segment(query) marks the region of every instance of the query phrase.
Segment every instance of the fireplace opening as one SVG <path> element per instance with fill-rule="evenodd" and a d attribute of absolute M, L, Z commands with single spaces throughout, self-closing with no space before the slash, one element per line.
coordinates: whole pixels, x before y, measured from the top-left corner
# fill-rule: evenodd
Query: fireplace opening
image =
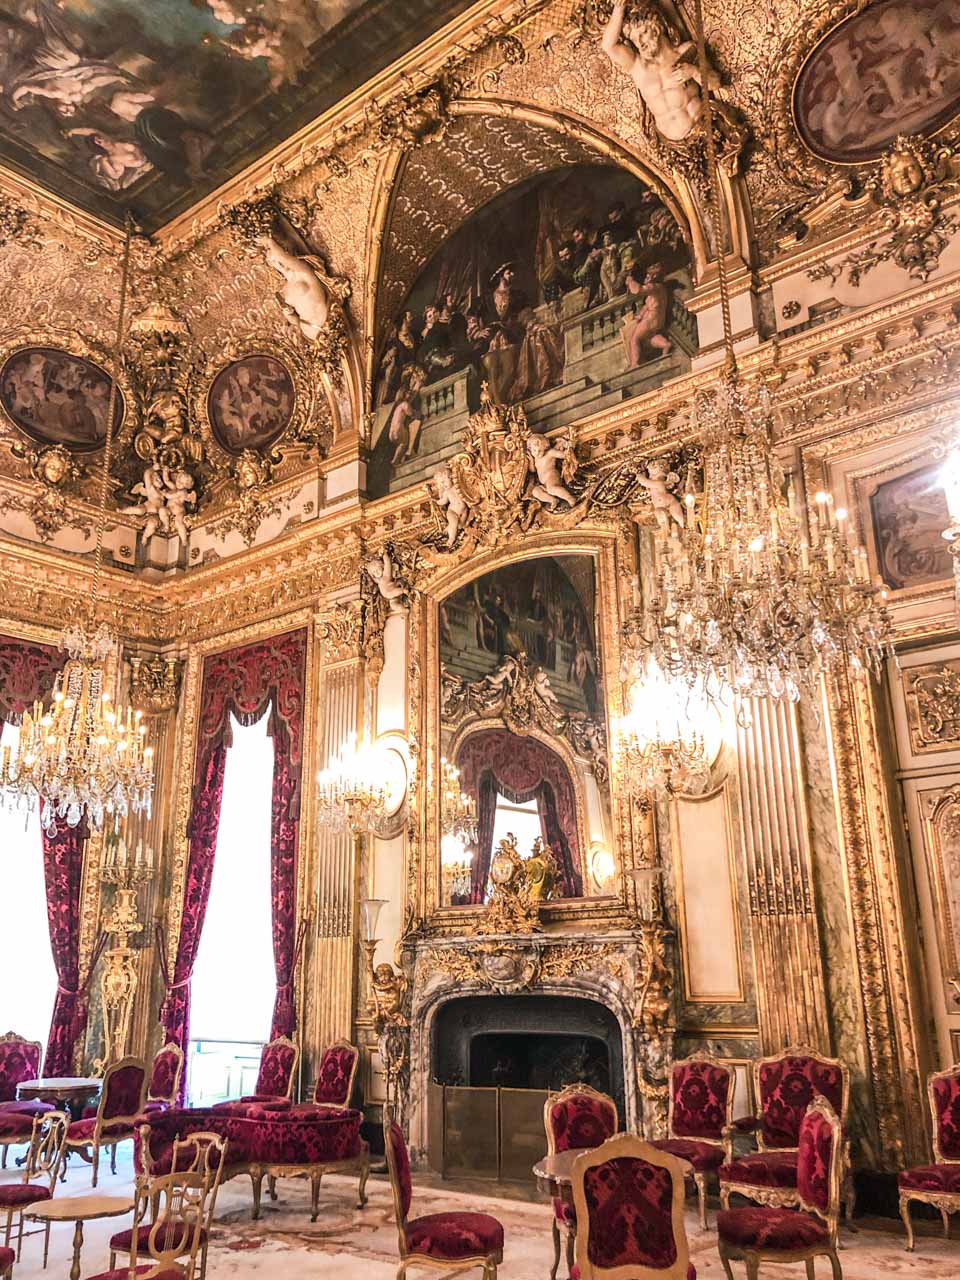
<path fill-rule="evenodd" d="M 430 1164 L 445 1176 L 483 1176 L 504 1179 L 529 1179 L 531 1166 L 545 1151 L 543 1107 L 548 1094 L 574 1083 L 585 1083 L 615 1099 L 622 1126 L 624 1115 L 623 1049 L 619 1024 L 610 1010 L 595 1001 L 575 997 L 519 994 L 465 997 L 445 1004 L 434 1019 L 431 1041 L 431 1090 L 428 1144 Z"/>

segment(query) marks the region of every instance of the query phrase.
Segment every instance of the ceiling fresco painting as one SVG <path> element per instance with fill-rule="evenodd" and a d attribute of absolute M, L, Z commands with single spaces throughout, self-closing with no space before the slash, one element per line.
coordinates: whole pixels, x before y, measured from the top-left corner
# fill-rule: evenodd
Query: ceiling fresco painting
<path fill-rule="evenodd" d="M 118 222 L 128 206 L 148 229 L 155 228 L 198 200 L 374 74 L 467 5 L 463 0 L 156 0 L 8 0 L 0 9 L 0 162 L 96 215 Z"/>
<path fill-rule="evenodd" d="M 817 156 L 839 163 L 857 163 L 878 158 L 897 136 L 933 132 L 948 122 L 960 107 L 960 8 L 955 0 L 881 0 L 860 10 L 836 26 L 815 48 L 797 77 L 793 108 L 802 139 Z"/>

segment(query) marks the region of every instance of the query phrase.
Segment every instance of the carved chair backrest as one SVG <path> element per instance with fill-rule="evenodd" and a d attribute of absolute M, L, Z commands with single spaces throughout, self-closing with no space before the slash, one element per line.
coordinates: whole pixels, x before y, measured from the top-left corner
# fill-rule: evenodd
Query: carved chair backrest
<path fill-rule="evenodd" d="M 65 1157 L 67 1131 L 70 1121 L 69 1115 L 64 1111 L 50 1111 L 34 1118 L 29 1149 L 25 1160 L 22 1181 L 26 1183 L 47 1180 L 52 1195 Z"/>
<path fill-rule="evenodd" d="M 129 1055 L 108 1066 L 104 1074 L 97 1114 L 98 1128 L 123 1122 L 131 1125 L 142 1112 L 145 1101 L 147 1078 L 147 1069 L 144 1060 Z"/>
<path fill-rule="evenodd" d="M 690 1138 L 720 1144 L 723 1140 L 724 1132 L 732 1123 L 735 1086 L 733 1070 L 728 1064 L 703 1052 L 699 1052 L 674 1062 L 671 1072 L 668 1121 L 668 1131 L 671 1137 Z"/>
<path fill-rule="evenodd" d="M 359 1062 L 359 1049 L 346 1040 L 340 1039 L 325 1049 L 320 1061 L 314 1093 L 314 1102 L 320 1104 L 348 1107 L 351 1098 Z"/>
<path fill-rule="evenodd" d="M 940 1072 L 931 1073 L 928 1078 L 928 1096 L 931 1110 L 934 1157 L 936 1163 L 960 1163 L 960 1062 Z"/>
<path fill-rule="evenodd" d="M 24 1081 L 39 1078 L 42 1049 L 40 1042 L 30 1041 L 12 1031 L 0 1036 L 0 1102 L 12 1101 L 16 1100 L 18 1084 Z"/>
<path fill-rule="evenodd" d="M 401 1256 L 406 1255 L 406 1223 L 412 1199 L 412 1181 L 408 1151 L 402 1129 L 385 1108 L 384 1113 L 384 1146 L 393 1196 Z"/>
<path fill-rule="evenodd" d="M 849 1092 L 849 1070 L 841 1060 L 826 1057 L 806 1046 L 791 1046 L 779 1054 L 759 1059 L 754 1065 L 755 1093 L 760 1109 L 760 1122 L 757 1139 L 760 1150 L 794 1150 L 798 1148 L 800 1126 L 807 1107 L 819 1095 L 827 1099 L 839 1117 L 842 1127 L 845 1123 Z"/>
<path fill-rule="evenodd" d="M 544 1105 L 544 1124 L 549 1155 L 572 1149 L 580 1149 L 598 1146 L 617 1132 L 618 1120 L 616 1104 L 612 1098 L 586 1084 L 576 1083 L 548 1096 Z"/>
<path fill-rule="evenodd" d="M 839 1223 L 843 1145 L 842 1127 L 839 1118 L 829 1102 L 821 1096 L 817 1096 L 805 1113 L 800 1127 L 797 1172 L 797 1188 L 802 1208 L 826 1221 L 830 1227 L 831 1239 L 835 1241 Z"/>
<path fill-rule="evenodd" d="M 661 1280 L 686 1280 L 689 1266 L 689 1248 L 684 1225 L 684 1163 L 631 1134 L 617 1134 L 592 1151 L 586 1151 L 573 1163 L 572 1186 L 577 1226 L 575 1257 L 581 1280 L 618 1280 L 626 1275 Z"/>
<path fill-rule="evenodd" d="M 174 1105 L 177 1099 L 184 1065 L 184 1053 L 179 1045 L 172 1041 L 164 1045 L 154 1058 L 151 1073 L 147 1096 L 147 1101 L 161 1101 Z"/>
<path fill-rule="evenodd" d="M 290 1038 L 284 1036 L 275 1039 L 265 1045 L 262 1051 L 259 1071 L 254 1092 L 258 1095 L 291 1097 L 299 1058 L 299 1048 Z"/>
<path fill-rule="evenodd" d="M 129 1265 L 130 1275 L 136 1273 L 140 1280 L 160 1279 L 179 1274 L 193 1276 L 203 1227 L 207 1218 L 208 1182 L 205 1173 L 171 1173 L 154 1179 L 148 1193 L 138 1197 L 134 1215 L 133 1242 Z M 145 1252 L 138 1247 L 138 1231 L 149 1209 L 152 1217 Z M 148 1257 L 153 1266 L 141 1273 L 138 1264 L 138 1253 L 141 1260 Z"/>

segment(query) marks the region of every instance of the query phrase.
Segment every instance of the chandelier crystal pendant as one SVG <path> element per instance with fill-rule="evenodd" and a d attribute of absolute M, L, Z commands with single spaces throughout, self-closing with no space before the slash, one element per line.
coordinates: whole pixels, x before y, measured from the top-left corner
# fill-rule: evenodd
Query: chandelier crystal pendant
<path fill-rule="evenodd" d="M 110 699 L 107 658 L 118 650 L 118 638 L 104 625 L 96 622 L 103 563 L 104 531 L 129 273 L 131 225 L 128 219 L 123 255 L 112 381 L 107 411 L 103 466 L 100 479 L 93 582 L 88 622 L 75 623 L 64 630 L 59 646 L 69 657 L 56 680 L 49 709 L 39 702 L 25 714 L 16 750 L 0 749 L 0 798 L 19 807 L 31 807 L 39 798 L 42 824 L 49 836 L 57 833 L 57 819 L 64 819 L 68 827 L 77 827 L 85 817 L 91 830 L 100 831 L 107 813 L 119 818 L 131 812 L 149 815 L 153 789 L 153 749 L 145 744 L 146 729 L 138 712 L 115 710 Z"/>
<path fill-rule="evenodd" d="M 713 700 L 731 688 L 739 710 L 748 698 L 798 699 L 802 690 L 813 690 L 824 673 L 840 669 L 879 672 L 884 658 L 893 653 L 885 590 L 871 582 L 864 549 L 853 543 L 844 509 L 835 509 L 829 493 L 816 494 L 815 517 L 808 521 L 792 484 L 788 489 L 773 446 L 774 415 L 769 393 L 740 384 L 733 339 L 719 170 L 709 94 L 703 93 L 703 125 L 713 226 L 720 249 L 717 256 L 725 367 L 718 388 L 697 397 L 696 416 L 703 444 L 703 492 L 684 496 L 685 520 L 659 524 L 656 541 L 660 581 L 646 612 L 637 608 L 624 625 L 624 641 L 642 655 L 644 637 L 651 636 L 650 655 L 666 676 Z M 696 3 L 696 38 L 703 84 L 709 83 L 700 0 Z"/>
<path fill-rule="evenodd" d="M 442 835 L 460 838 L 465 845 L 475 841 L 477 836 L 477 819 L 475 802 L 472 796 L 461 789 L 459 768 L 445 758 L 441 759 L 440 823 Z"/>

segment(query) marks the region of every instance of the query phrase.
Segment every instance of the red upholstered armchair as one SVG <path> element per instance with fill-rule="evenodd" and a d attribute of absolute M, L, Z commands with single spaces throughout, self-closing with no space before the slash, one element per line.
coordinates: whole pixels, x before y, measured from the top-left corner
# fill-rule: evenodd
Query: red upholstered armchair
<path fill-rule="evenodd" d="M 96 1114 L 71 1123 L 67 1132 L 66 1148 L 68 1152 L 75 1151 L 92 1164 L 92 1186 L 97 1186 L 100 1149 L 109 1147 L 111 1151 L 111 1172 L 116 1173 L 116 1149 L 120 1142 L 134 1139 L 136 1122 L 143 1111 L 146 1090 L 147 1070 L 144 1061 L 135 1057 L 125 1057 L 112 1064 L 106 1070 Z"/>
<path fill-rule="evenodd" d="M 171 1040 L 154 1057 L 144 1110 L 148 1113 L 173 1107 L 177 1102 L 184 1063 L 184 1053 L 179 1045 Z"/>
<path fill-rule="evenodd" d="M 349 1106 L 359 1062 L 359 1052 L 357 1048 L 345 1040 L 339 1040 L 324 1050 L 318 1070 L 314 1094 L 314 1104 L 344 1107 Z"/>
<path fill-rule="evenodd" d="M 577 1083 L 547 1097 L 544 1106 L 544 1121 L 548 1155 L 573 1149 L 585 1149 L 598 1147 L 617 1132 L 618 1120 L 616 1106 L 613 1099 L 585 1084 Z M 554 1199 L 552 1225 L 554 1256 L 550 1280 L 555 1280 L 561 1253 L 561 1234 L 565 1237 L 568 1270 L 573 1266 L 573 1238 L 576 1227 L 576 1218 L 573 1206 L 561 1199 Z"/>
<path fill-rule="evenodd" d="M 243 1097 L 240 1101 L 244 1103 L 259 1103 L 291 1100 L 300 1053 L 298 1046 L 289 1037 L 280 1037 L 263 1046 L 254 1094 Z"/>
<path fill-rule="evenodd" d="M 732 1112 L 735 1082 L 732 1069 L 721 1061 L 704 1053 L 698 1053 L 675 1062 L 671 1071 L 667 1138 L 654 1141 L 650 1145 L 686 1161 L 692 1168 L 698 1195 L 701 1228 L 706 1228 L 706 1175 L 717 1171 L 722 1164 L 732 1160 Z"/>
<path fill-rule="evenodd" d="M 573 1280 L 654 1280 L 696 1280 L 696 1271 L 690 1260 L 684 1224 L 685 1179 L 683 1166 L 677 1158 L 630 1134 L 617 1134 L 596 1149 L 586 1152 L 574 1161 L 572 1186 L 577 1226 Z"/>
<path fill-rule="evenodd" d="M 33 1118 L 52 1110 L 52 1105 L 35 1100 L 17 1101 L 17 1086 L 24 1081 L 39 1078 L 42 1047 L 40 1043 L 27 1040 L 14 1032 L 8 1032 L 0 1037 L 0 1147 L 2 1151 L 2 1167 L 6 1167 L 8 1146 L 24 1144 L 30 1141 L 33 1127 Z"/>
<path fill-rule="evenodd" d="M 760 1116 L 736 1121 L 734 1128 L 739 1132 L 756 1132 L 759 1151 L 729 1160 L 719 1168 L 720 1196 L 723 1209 L 729 1209 L 730 1195 L 735 1192 L 766 1205 L 787 1207 L 798 1205 L 797 1158 L 801 1123 L 808 1107 L 817 1096 L 824 1096 L 838 1116 L 842 1128 L 845 1123 L 849 1092 L 849 1070 L 840 1060 L 827 1058 L 806 1047 L 790 1047 L 780 1054 L 760 1059 L 754 1064 L 755 1094 L 760 1104 Z M 852 1180 L 849 1176 L 848 1154 L 845 1146 L 841 1156 L 849 1217 L 852 1212 Z"/>
<path fill-rule="evenodd" d="M 763 1207 L 752 1206 L 719 1212 L 717 1220 L 719 1255 L 728 1280 L 733 1280 L 730 1260 L 746 1260 L 748 1277 L 756 1277 L 760 1262 L 805 1263 L 808 1277 L 814 1275 L 814 1258 L 825 1255 L 831 1262 L 834 1280 L 843 1280 L 837 1253 L 841 1176 L 844 1158 L 843 1136 L 840 1120 L 827 1100 L 819 1096 L 807 1109 L 802 1120 L 798 1137 L 797 1170 L 797 1208 Z"/>
<path fill-rule="evenodd" d="M 906 1169 L 898 1176 L 900 1211 L 907 1233 L 907 1251 L 914 1250 L 914 1238 L 909 1205 L 914 1200 L 932 1205 L 941 1212 L 945 1236 L 949 1234 L 949 1215 L 960 1210 L 960 1063 L 928 1076 L 928 1094 L 932 1120 L 934 1164 Z"/>
<path fill-rule="evenodd" d="M 402 1131 L 397 1123 L 385 1116 L 384 1140 L 398 1229 L 400 1261 L 397 1280 L 405 1280 L 408 1267 L 421 1266 L 459 1273 L 470 1266 L 481 1267 L 483 1280 L 496 1280 L 498 1264 L 502 1261 L 504 1238 L 503 1226 L 488 1214 L 462 1211 L 439 1213 L 408 1219 L 412 1196 L 412 1184 L 408 1152 Z"/>

